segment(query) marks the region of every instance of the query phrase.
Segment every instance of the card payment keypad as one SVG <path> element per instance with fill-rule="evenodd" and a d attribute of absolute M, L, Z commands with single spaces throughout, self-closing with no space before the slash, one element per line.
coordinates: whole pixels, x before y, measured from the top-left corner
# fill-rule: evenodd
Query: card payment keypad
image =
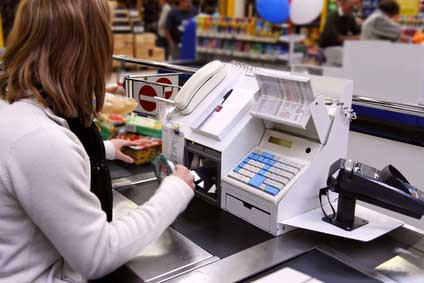
<path fill-rule="evenodd" d="M 256 149 L 252 152 L 231 171 L 228 176 L 238 181 L 248 185 L 254 189 L 259 189 L 275 197 L 302 169 L 304 165 L 297 162 L 293 161 L 288 158 L 284 158 L 272 153 Z"/>

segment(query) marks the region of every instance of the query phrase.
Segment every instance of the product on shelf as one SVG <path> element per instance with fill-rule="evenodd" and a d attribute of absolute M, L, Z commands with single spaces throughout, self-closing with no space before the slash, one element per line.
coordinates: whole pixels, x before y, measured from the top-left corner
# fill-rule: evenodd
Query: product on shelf
<path fill-rule="evenodd" d="M 424 33 L 420 31 L 416 31 L 418 32 L 415 32 L 414 37 L 413 35 L 412 42 L 415 44 L 420 44 L 424 43 Z"/>
<path fill-rule="evenodd" d="M 403 33 L 407 36 L 412 37 L 418 32 L 422 32 L 424 28 L 424 15 L 420 15 L 416 16 L 412 16 L 414 17 L 406 16 L 401 16 L 398 22 L 402 27 Z"/>
<path fill-rule="evenodd" d="M 265 37 L 270 40 L 278 40 L 279 36 L 288 34 L 288 26 L 284 24 L 276 25 L 258 18 L 242 18 L 220 17 L 205 15 L 201 15 L 197 17 L 197 29 L 198 35 L 215 36 L 218 34 L 223 38 L 231 38 L 234 36 L 260 37 Z"/>
<path fill-rule="evenodd" d="M 282 37 L 288 37 L 289 27 L 287 24 L 273 24 L 264 20 L 255 18 L 242 18 L 222 17 L 203 15 L 197 16 L 197 39 L 198 37 L 197 52 L 200 53 L 229 56 L 237 58 L 267 61 L 273 62 L 278 61 L 290 61 L 295 54 L 299 59 L 303 50 L 297 46 L 304 38 L 299 38 L 296 43 L 292 40 L 281 40 Z M 290 49 L 298 53 L 289 55 L 290 45 L 292 44 L 296 46 Z"/>

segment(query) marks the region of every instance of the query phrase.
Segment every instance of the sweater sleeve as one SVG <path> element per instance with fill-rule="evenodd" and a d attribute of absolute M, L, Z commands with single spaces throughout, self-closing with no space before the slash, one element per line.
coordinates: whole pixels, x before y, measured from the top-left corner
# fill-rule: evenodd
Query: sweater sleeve
<path fill-rule="evenodd" d="M 383 39 L 388 39 L 394 41 L 399 41 L 402 35 L 402 31 L 400 25 L 386 17 L 378 17 L 380 18 L 376 18 L 373 26 L 372 29 L 375 36 L 380 38 Z"/>
<path fill-rule="evenodd" d="M 107 160 L 114 160 L 116 156 L 116 151 L 114 146 L 112 142 L 110 141 L 104 141 L 104 145 L 105 149 L 106 157 Z"/>
<path fill-rule="evenodd" d="M 156 193 L 148 202 L 115 221 L 108 223 L 97 198 L 90 191 L 90 171 L 88 158 L 82 146 L 73 139 L 72 135 L 65 130 L 41 129 L 30 135 L 31 143 L 28 142 L 29 137 L 17 141 L 9 154 L 7 161 L 8 175 L 12 185 L 12 192 L 35 224 L 46 236 L 68 263 L 87 279 L 94 279 L 108 274 L 134 257 L 137 253 L 159 237 L 163 232 L 185 208 L 194 195 L 193 191 L 180 179 L 174 176 L 166 178 Z"/>

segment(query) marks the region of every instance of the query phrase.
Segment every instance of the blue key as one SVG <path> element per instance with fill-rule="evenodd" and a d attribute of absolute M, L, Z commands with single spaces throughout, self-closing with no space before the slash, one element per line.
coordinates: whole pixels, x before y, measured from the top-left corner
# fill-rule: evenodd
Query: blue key
<path fill-rule="evenodd" d="M 274 159 L 275 155 L 269 152 L 265 152 L 264 151 L 263 156 L 270 159 Z"/>
<path fill-rule="evenodd" d="M 260 156 L 259 158 L 259 162 L 263 162 L 264 161 L 264 157 Z"/>
<path fill-rule="evenodd" d="M 263 161 L 265 164 L 269 164 L 267 163 L 271 160 L 270 159 L 266 158 L 265 157 Z"/>
<path fill-rule="evenodd" d="M 279 190 L 276 188 L 271 186 L 267 186 L 264 191 L 267 193 L 272 195 L 275 196 L 279 193 Z"/>
<path fill-rule="evenodd" d="M 259 174 L 264 176 L 265 175 L 267 171 L 262 169 L 262 170 L 259 171 Z"/>
<path fill-rule="evenodd" d="M 254 153 L 250 153 L 248 157 L 248 158 L 253 159 L 255 155 Z"/>
<path fill-rule="evenodd" d="M 248 163 L 250 160 L 250 158 L 245 158 L 243 161 L 243 162 Z"/>
<path fill-rule="evenodd" d="M 276 161 L 268 159 L 269 161 L 267 163 L 268 165 L 272 166 L 276 163 L 274 162 Z"/>
<path fill-rule="evenodd" d="M 266 171 L 267 171 L 272 167 L 269 165 L 265 164 L 262 169 Z"/>
<path fill-rule="evenodd" d="M 265 181 L 266 178 L 265 177 L 258 174 L 256 175 L 249 181 L 249 185 L 250 185 L 256 188 L 259 188 L 261 184 Z"/>

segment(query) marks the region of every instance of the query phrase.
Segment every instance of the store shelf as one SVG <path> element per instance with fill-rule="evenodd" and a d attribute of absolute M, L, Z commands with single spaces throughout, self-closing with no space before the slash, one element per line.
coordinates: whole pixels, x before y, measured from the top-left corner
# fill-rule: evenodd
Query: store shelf
<path fill-rule="evenodd" d="M 141 34 L 145 32 L 144 27 L 145 26 L 133 26 L 133 33 L 137 34 Z"/>
<path fill-rule="evenodd" d="M 261 54 L 244 52 L 236 51 L 225 50 L 221 49 L 213 48 L 198 47 L 197 50 L 198 53 L 209 54 L 220 55 L 231 56 L 237 58 L 256 60 L 267 61 L 283 61 L 287 62 L 289 57 L 288 58 L 288 54 L 278 55 Z M 296 54 L 297 58 L 303 54 Z"/>
<path fill-rule="evenodd" d="M 135 19 L 140 17 L 139 14 L 140 13 L 136 10 L 129 10 L 129 14 L 128 12 L 130 18 Z"/>
<path fill-rule="evenodd" d="M 304 35 L 294 34 L 290 35 L 281 36 L 279 39 L 280 42 L 291 43 L 297 43 L 305 40 L 307 38 Z"/>
<path fill-rule="evenodd" d="M 278 38 L 276 37 L 263 37 L 259 36 L 241 35 L 235 35 L 234 38 L 238 40 L 245 41 L 255 42 L 268 43 L 278 43 Z"/>
<path fill-rule="evenodd" d="M 295 61 L 300 60 L 303 58 L 303 54 L 301 53 L 295 53 L 294 55 L 293 53 L 291 60 Z M 288 62 L 290 58 L 289 59 L 289 55 L 288 53 L 286 54 L 280 55 L 279 54 L 278 59 L 282 61 L 286 61 Z"/>
<path fill-rule="evenodd" d="M 114 17 L 112 20 L 113 23 L 129 23 L 130 21 L 131 20 L 127 17 Z"/>
<path fill-rule="evenodd" d="M 223 39 L 227 39 L 243 41 L 255 42 L 266 43 L 271 43 L 276 44 L 280 40 L 276 37 L 264 37 L 258 36 L 244 35 L 225 33 L 210 33 L 198 32 L 196 37 L 210 38 Z"/>
<path fill-rule="evenodd" d="M 197 52 L 201 53 L 210 54 L 221 55 L 232 56 L 233 54 L 233 52 L 229 50 L 218 49 L 212 48 L 198 47 L 197 50 Z"/>
<path fill-rule="evenodd" d="M 224 33 L 209 33 L 197 32 L 197 37 L 211 38 L 222 39 L 234 39 L 234 36 L 232 34 Z"/>
<path fill-rule="evenodd" d="M 305 40 L 307 38 L 303 35 L 296 34 L 277 37 L 267 37 L 246 35 L 238 34 L 209 32 L 211 33 L 198 32 L 197 37 L 201 39 L 204 38 L 210 38 L 218 40 L 229 40 L 241 42 L 242 41 L 260 44 L 272 44 L 276 47 L 274 52 L 279 53 L 283 49 L 287 48 L 288 44 L 288 53 L 284 54 L 274 55 L 251 52 L 235 51 L 222 49 L 222 46 L 227 46 L 227 43 L 218 44 L 221 48 L 198 47 L 197 52 L 199 53 L 221 55 L 232 56 L 232 57 L 262 61 L 275 61 L 286 62 L 291 64 L 302 59 L 304 54 L 295 52 L 297 44 Z M 268 46 L 263 46 L 264 50 L 270 51 Z M 251 47 L 256 51 L 255 45 Z M 277 48 L 277 45 L 281 45 L 282 46 Z"/>
<path fill-rule="evenodd" d="M 132 30 L 130 26 L 113 26 L 112 28 L 112 32 L 131 32 Z"/>

